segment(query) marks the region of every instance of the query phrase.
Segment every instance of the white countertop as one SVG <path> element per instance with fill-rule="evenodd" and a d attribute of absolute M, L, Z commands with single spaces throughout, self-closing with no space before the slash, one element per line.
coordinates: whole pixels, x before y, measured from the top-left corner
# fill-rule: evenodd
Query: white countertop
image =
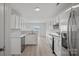
<path fill-rule="evenodd" d="M 26 36 L 26 34 L 21 34 L 20 37 Z"/>
<path fill-rule="evenodd" d="M 59 36 L 59 34 L 55 32 L 47 32 L 48 35 L 52 35 Z"/>
<path fill-rule="evenodd" d="M 60 36 L 56 33 L 51 33 L 48 35 L 58 36 Z"/>
<path fill-rule="evenodd" d="M 47 36 L 51 38 L 53 37 L 51 36 L 55 36 L 59 37 L 60 35 L 58 33 L 54 32 L 49 32 L 45 35 Z"/>

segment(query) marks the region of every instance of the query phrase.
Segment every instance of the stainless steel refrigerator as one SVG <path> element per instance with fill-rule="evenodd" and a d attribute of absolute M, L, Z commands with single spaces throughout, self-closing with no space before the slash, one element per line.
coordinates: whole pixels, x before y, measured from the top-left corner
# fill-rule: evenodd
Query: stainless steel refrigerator
<path fill-rule="evenodd" d="M 68 51 L 70 56 L 78 56 L 79 54 L 79 7 L 75 8 L 72 8 L 68 19 L 67 28 L 67 51 Z"/>

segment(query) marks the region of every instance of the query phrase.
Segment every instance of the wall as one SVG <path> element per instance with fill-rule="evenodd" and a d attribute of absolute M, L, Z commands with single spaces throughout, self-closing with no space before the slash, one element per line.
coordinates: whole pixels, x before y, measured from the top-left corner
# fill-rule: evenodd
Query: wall
<path fill-rule="evenodd" d="M 0 2 L 0 48 L 4 48 L 4 4 L 1 4 Z M 2 54 L 0 50 L 0 55 L 4 55 L 3 53 L 2 51 Z"/>
<path fill-rule="evenodd" d="M 9 36 L 10 30 L 9 27 L 10 29 L 10 24 L 11 14 L 11 10 L 7 5 L 6 3 L 5 6 L 5 55 L 10 55 L 10 41 Z"/>

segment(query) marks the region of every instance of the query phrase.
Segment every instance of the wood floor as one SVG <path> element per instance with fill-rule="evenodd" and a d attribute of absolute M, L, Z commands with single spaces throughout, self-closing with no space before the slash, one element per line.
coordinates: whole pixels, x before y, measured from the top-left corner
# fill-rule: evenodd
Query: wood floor
<path fill-rule="evenodd" d="M 54 56 L 54 54 L 52 52 L 51 48 L 49 46 L 47 41 L 45 37 L 41 37 L 41 35 L 38 39 L 38 43 L 35 47 L 35 45 L 26 46 L 26 47 L 23 53 L 22 52 L 22 56 Z"/>

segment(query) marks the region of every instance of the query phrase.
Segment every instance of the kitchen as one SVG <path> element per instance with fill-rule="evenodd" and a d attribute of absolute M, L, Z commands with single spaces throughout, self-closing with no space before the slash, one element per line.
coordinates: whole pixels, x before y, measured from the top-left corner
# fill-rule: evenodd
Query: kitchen
<path fill-rule="evenodd" d="M 1 24 L 0 28 L 1 26 L 0 33 L 0 55 L 5 56 L 74 56 L 79 55 L 79 53 L 78 48 L 79 50 L 78 43 L 78 20 L 79 12 L 78 14 L 79 7 L 79 3 L 0 3 L 0 21 L 1 19 L 0 26 Z"/>

